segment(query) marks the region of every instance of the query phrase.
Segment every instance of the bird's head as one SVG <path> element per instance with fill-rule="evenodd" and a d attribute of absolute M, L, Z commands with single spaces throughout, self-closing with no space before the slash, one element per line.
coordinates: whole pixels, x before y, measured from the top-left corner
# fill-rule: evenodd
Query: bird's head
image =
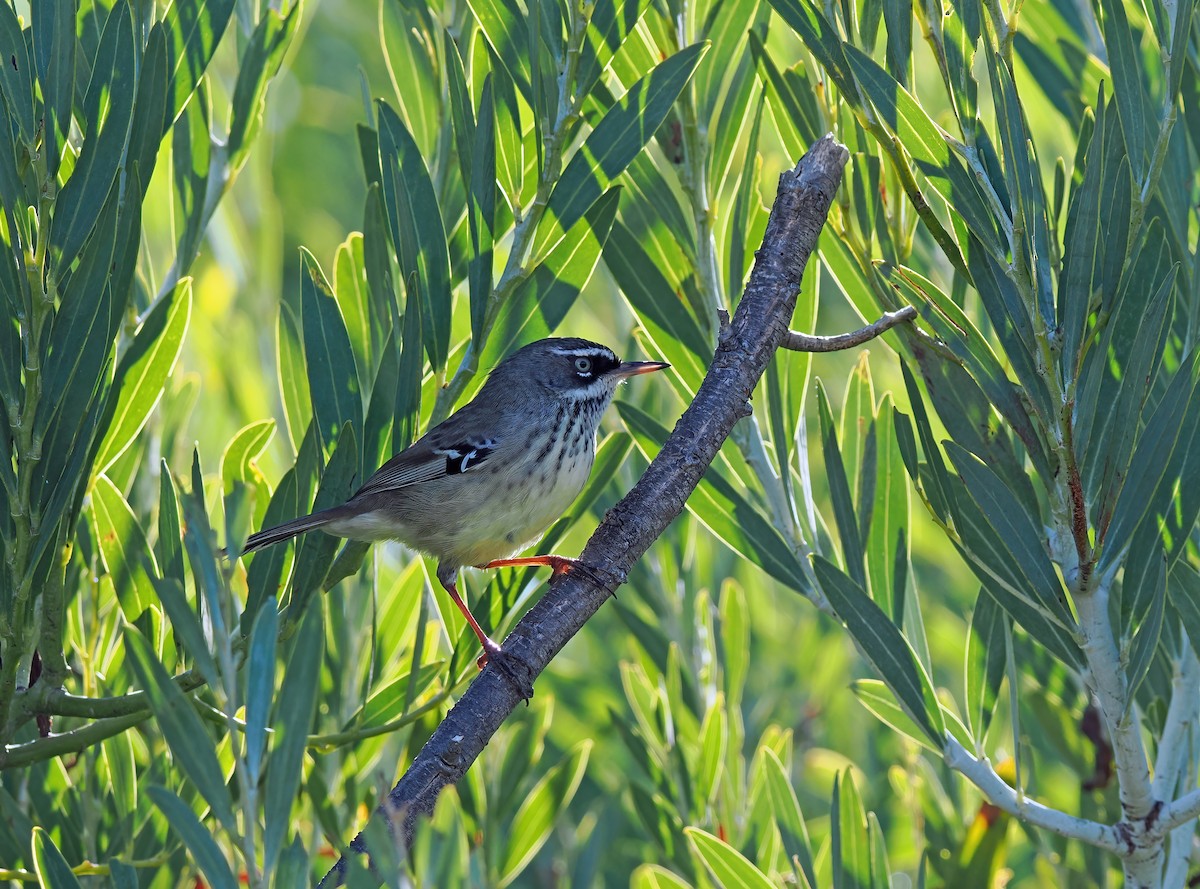
<path fill-rule="evenodd" d="M 569 401 L 598 402 L 605 404 L 610 400 L 618 383 L 632 376 L 662 370 L 670 365 L 662 362 L 622 361 L 609 347 L 580 338 L 548 338 L 528 344 L 505 359 L 493 372 L 493 378 L 525 378 L 548 391 L 553 397 Z"/>

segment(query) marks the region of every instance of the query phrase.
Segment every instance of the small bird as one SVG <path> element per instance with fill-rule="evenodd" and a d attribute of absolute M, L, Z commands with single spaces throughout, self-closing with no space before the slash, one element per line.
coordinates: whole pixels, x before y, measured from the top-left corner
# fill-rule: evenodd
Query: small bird
<path fill-rule="evenodd" d="M 670 366 L 661 362 L 622 362 L 610 348 L 579 338 L 548 338 L 528 344 L 498 364 L 473 400 L 379 468 L 346 503 L 255 533 L 246 541 L 245 554 L 316 529 L 341 537 L 367 541 L 396 540 L 438 558 L 437 577 L 479 638 L 484 650 L 478 661 L 480 669 L 503 651 L 486 635 L 456 589 L 459 567 L 493 568 L 522 565 L 549 566 L 555 576 L 582 566 L 575 560 L 555 555 L 509 558 L 534 541 L 564 512 L 584 487 L 594 461 L 595 433 L 620 381 Z"/>

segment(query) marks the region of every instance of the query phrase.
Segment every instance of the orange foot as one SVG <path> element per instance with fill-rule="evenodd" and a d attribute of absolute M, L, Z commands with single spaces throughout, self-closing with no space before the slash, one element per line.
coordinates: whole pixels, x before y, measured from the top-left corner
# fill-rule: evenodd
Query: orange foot
<path fill-rule="evenodd" d="M 577 559 L 551 554 L 543 555 L 494 560 L 478 567 L 483 570 L 505 567 L 535 566 L 544 567 L 550 567 L 552 571 L 552 577 L 556 577 L 577 571 L 585 575 L 595 584 L 600 587 L 607 587 L 611 581 L 606 583 L 594 569 Z"/>

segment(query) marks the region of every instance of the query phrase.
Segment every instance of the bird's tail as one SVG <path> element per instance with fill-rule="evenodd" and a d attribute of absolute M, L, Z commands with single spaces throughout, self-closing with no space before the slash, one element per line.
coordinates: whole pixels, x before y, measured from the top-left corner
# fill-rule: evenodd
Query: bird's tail
<path fill-rule="evenodd" d="M 243 554 L 255 551 L 274 544 L 285 541 L 305 532 L 320 528 L 339 518 L 344 518 L 341 507 L 335 507 L 292 520 L 277 526 L 259 531 L 248 538 L 242 550 Z"/>

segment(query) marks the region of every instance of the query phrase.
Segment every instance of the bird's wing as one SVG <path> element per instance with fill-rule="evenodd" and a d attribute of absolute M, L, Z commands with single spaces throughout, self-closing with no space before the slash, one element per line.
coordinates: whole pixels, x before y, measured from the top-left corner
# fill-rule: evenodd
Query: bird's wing
<path fill-rule="evenodd" d="M 500 444 L 496 436 L 468 433 L 458 425 L 447 420 L 409 448 L 396 455 L 376 471 L 354 497 L 399 489 L 453 475 L 475 470 L 492 456 Z"/>

